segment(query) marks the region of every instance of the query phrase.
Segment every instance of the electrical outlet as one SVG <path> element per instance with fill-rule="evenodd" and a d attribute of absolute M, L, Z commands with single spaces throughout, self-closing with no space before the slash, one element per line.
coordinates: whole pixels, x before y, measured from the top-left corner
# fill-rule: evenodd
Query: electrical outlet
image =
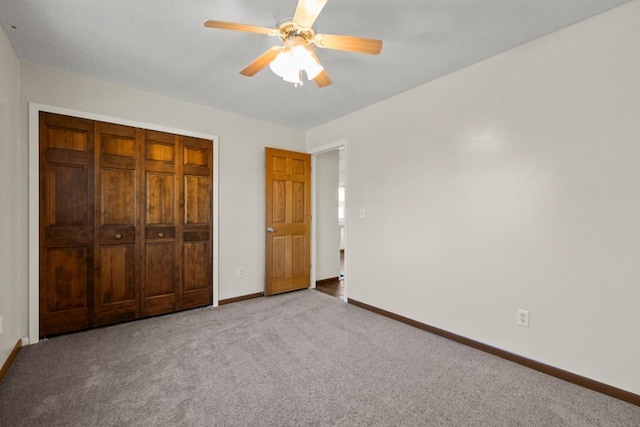
<path fill-rule="evenodd" d="M 529 311 L 520 309 L 518 309 L 517 312 L 517 324 L 524 327 L 529 327 L 530 323 L 529 315 Z"/>
<path fill-rule="evenodd" d="M 237 271 L 237 277 L 240 278 L 244 278 L 245 274 L 245 272 L 244 267 L 239 267 Z"/>

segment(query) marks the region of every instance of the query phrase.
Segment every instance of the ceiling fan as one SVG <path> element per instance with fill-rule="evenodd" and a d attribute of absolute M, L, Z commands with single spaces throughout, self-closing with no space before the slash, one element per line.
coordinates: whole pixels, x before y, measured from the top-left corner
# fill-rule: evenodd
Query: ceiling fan
<path fill-rule="evenodd" d="M 204 27 L 241 31 L 276 36 L 282 40 L 283 44 L 274 46 L 269 49 L 239 72 L 243 75 L 252 77 L 269 64 L 273 72 L 281 77 L 286 81 L 293 83 L 297 86 L 302 84 L 302 74 L 304 70 L 308 80 L 314 80 L 319 87 L 325 87 L 332 83 L 327 73 L 314 52 L 316 47 L 376 55 L 380 53 L 382 48 L 382 40 L 361 38 L 349 36 L 322 34 L 316 33 L 313 25 L 328 0 L 299 0 L 292 20 L 287 20 L 281 23 L 274 29 L 237 23 L 209 20 L 204 23 Z"/>

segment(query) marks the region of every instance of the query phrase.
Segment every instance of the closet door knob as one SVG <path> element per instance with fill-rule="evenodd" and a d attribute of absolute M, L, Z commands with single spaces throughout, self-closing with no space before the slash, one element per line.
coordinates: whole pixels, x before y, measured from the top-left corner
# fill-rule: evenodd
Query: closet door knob
<path fill-rule="evenodd" d="M 268 227 L 266 231 L 269 233 L 273 233 L 275 231 L 272 227 Z"/>
<path fill-rule="evenodd" d="M 122 234 L 119 233 L 115 235 L 116 240 L 117 239 L 121 239 L 122 238 Z"/>
<path fill-rule="evenodd" d="M 158 237 L 162 238 L 163 236 L 164 238 L 164 233 L 160 232 L 159 234 L 158 232 Z"/>

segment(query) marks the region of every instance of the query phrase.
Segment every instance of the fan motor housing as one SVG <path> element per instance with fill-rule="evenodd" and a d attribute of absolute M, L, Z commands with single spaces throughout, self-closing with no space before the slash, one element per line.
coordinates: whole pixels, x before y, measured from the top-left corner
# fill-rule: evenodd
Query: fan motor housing
<path fill-rule="evenodd" d="M 295 23 L 291 18 L 282 22 L 278 25 L 277 30 L 279 36 L 283 41 L 287 41 L 289 39 L 293 37 L 300 37 L 304 39 L 307 43 L 313 42 L 316 33 L 313 28 L 305 29 L 307 28 L 302 28 Z"/>

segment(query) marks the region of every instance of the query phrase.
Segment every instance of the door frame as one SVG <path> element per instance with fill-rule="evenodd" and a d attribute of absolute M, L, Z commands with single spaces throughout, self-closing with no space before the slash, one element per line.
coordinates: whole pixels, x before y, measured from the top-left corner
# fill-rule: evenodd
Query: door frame
<path fill-rule="evenodd" d="M 204 139 L 213 140 L 213 221 L 212 225 L 213 229 L 212 243 L 213 253 L 213 307 L 218 306 L 219 286 L 219 241 L 218 237 L 219 203 L 219 140 L 218 136 L 137 121 L 48 105 L 29 102 L 28 107 L 29 112 L 28 125 L 28 134 L 29 148 L 28 160 L 29 166 L 29 200 L 28 285 L 29 300 L 28 305 L 29 334 L 27 343 L 23 341 L 23 345 L 39 343 L 39 112 L 46 112 L 123 125 Z"/>
<path fill-rule="evenodd" d="M 345 152 L 344 160 L 345 164 L 345 171 L 348 171 L 348 140 L 345 139 L 307 150 L 307 154 L 311 154 L 312 158 L 311 184 L 312 188 L 312 212 L 311 235 L 311 258 L 312 262 L 311 269 L 311 279 L 310 288 L 316 288 L 316 270 L 318 253 L 316 249 L 317 237 L 317 223 L 316 219 L 318 214 L 317 209 L 317 155 L 327 152 L 343 148 Z M 345 208 L 344 231 L 344 275 L 343 284 L 345 301 L 348 301 L 348 273 L 347 275 L 349 257 L 348 250 L 348 202 L 349 198 L 348 173 L 345 173 L 344 181 L 345 187 Z"/>

